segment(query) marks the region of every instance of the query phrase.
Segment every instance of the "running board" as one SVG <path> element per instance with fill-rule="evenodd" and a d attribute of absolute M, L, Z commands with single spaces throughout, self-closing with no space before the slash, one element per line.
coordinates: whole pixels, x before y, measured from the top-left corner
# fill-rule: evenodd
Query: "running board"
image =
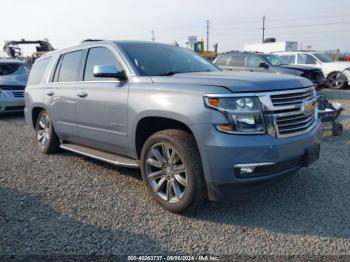
<path fill-rule="evenodd" d="M 140 167 L 138 161 L 130 158 L 106 152 L 91 148 L 75 144 L 65 143 L 64 143 L 60 145 L 62 149 L 76 153 L 85 156 L 89 157 L 118 166 L 126 167 L 131 168 L 138 168 Z"/>

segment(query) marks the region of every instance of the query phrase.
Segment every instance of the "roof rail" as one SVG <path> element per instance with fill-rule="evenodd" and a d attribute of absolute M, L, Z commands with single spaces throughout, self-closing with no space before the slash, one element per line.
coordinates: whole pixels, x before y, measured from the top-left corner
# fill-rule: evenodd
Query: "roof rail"
<path fill-rule="evenodd" d="M 91 42 L 96 42 L 103 41 L 105 40 L 97 39 L 86 39 L 80 42 L 82 43 Z"/>

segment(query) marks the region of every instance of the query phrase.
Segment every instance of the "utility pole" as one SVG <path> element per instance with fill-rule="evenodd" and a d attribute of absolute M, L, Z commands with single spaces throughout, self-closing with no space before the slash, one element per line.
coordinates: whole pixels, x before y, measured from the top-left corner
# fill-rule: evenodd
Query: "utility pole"
<path fill-rule="evenodd" d="M 265 32 L 266 28 L 265 27 L 265 22 L 266 18 L 267 17 L 263 16 L 263 20 L 262 35 L 262 43 L 264 43 L 265 37 Z"/>
<path fill-rule="evenodd" d="M 152 41 L 155 42 L 155 34 L 153 33 L 155 33 L 153 29 L 152 29 L 151 33 L 152 31 Z"/>
<path fill-rule="evenodd" d="M 206 20 L 206 25 L 207 33 L 206 31 L 207 37 L 207 52 L 209 52 L 209 20 Z"/>

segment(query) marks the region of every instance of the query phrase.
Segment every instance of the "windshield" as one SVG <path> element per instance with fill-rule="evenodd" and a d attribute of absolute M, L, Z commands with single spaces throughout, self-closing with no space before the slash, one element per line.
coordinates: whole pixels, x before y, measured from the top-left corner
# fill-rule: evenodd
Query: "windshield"
<path fill-rule="evenodd" d="M 264 55 L 265 57 L 272 66 L 278 66 L 290 64 L 287 61 L 280 57 L 276 55 Z"/>
<path fill-rule="evenodd" d="M 323 53 L 314 53 L 312 54 L 322 62 L 325 63 L 333 62 L 333 61 L 327 54 Z"/>
<path fill-rule="evenodd" d="M 15 76 L 17 75 L 28 74 L 29 72 L 29 68 L 26 64 L 8 63 L 0 63 L 0 76 L 15 75 Z"/>
<path fill-rule="evenodd" d="M 136 43 L 119 43 L 142 76 L 161 76 L 172 75 L 178 73 L 200 72 L 215 71 L 221 71 L 217 67 L 197 54 L 187 49 L 178 47 L 160 44 Z"/>

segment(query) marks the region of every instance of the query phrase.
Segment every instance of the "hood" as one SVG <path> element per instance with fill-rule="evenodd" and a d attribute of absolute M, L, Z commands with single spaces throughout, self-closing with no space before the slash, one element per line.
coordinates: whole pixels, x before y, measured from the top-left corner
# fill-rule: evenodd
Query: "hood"
<path fill-rule="evenodd" d="M 342 71 L 346 69 L 346 68 L 350 68 L 350 62 L 342 61 L 339 61 L 335 62 L 323 63 L 322 66 L 325 67 L 330 70 L 332 69 L 333 70 Z"/>
<path fill-rule="evenodd" d="M 250 92 L 269 91 L 273 91 L 307 87 L 313 85 L 310 81 L 304 78 L 288 75 L 283 75 L 252 72 L 232 72 L 217 71 L 213 72 L 183 73 L 170 76 L 158 76 L 152 77 L 153 82 L 158 83 L 176 83 L 200 85 L 211 86 L 221 86 L 226 88 L 233 92 Z"/>
<path fill-rule="evenodd" d="M 20 75 L 12 75 L 0 76 L 0 86 L 26 86 L 28 78 L 28 75 L 24 74 Z"/>
<path fill-rule="evenodd" d="M 321 70 L 317 67 L 315 66 L 299 65 L 293 64 L 289 64 L 287 65 L 283 65 L 279 67 L 284 68 L 293 69 L 305 72 L 306 71 L 319 71 Z"/>

